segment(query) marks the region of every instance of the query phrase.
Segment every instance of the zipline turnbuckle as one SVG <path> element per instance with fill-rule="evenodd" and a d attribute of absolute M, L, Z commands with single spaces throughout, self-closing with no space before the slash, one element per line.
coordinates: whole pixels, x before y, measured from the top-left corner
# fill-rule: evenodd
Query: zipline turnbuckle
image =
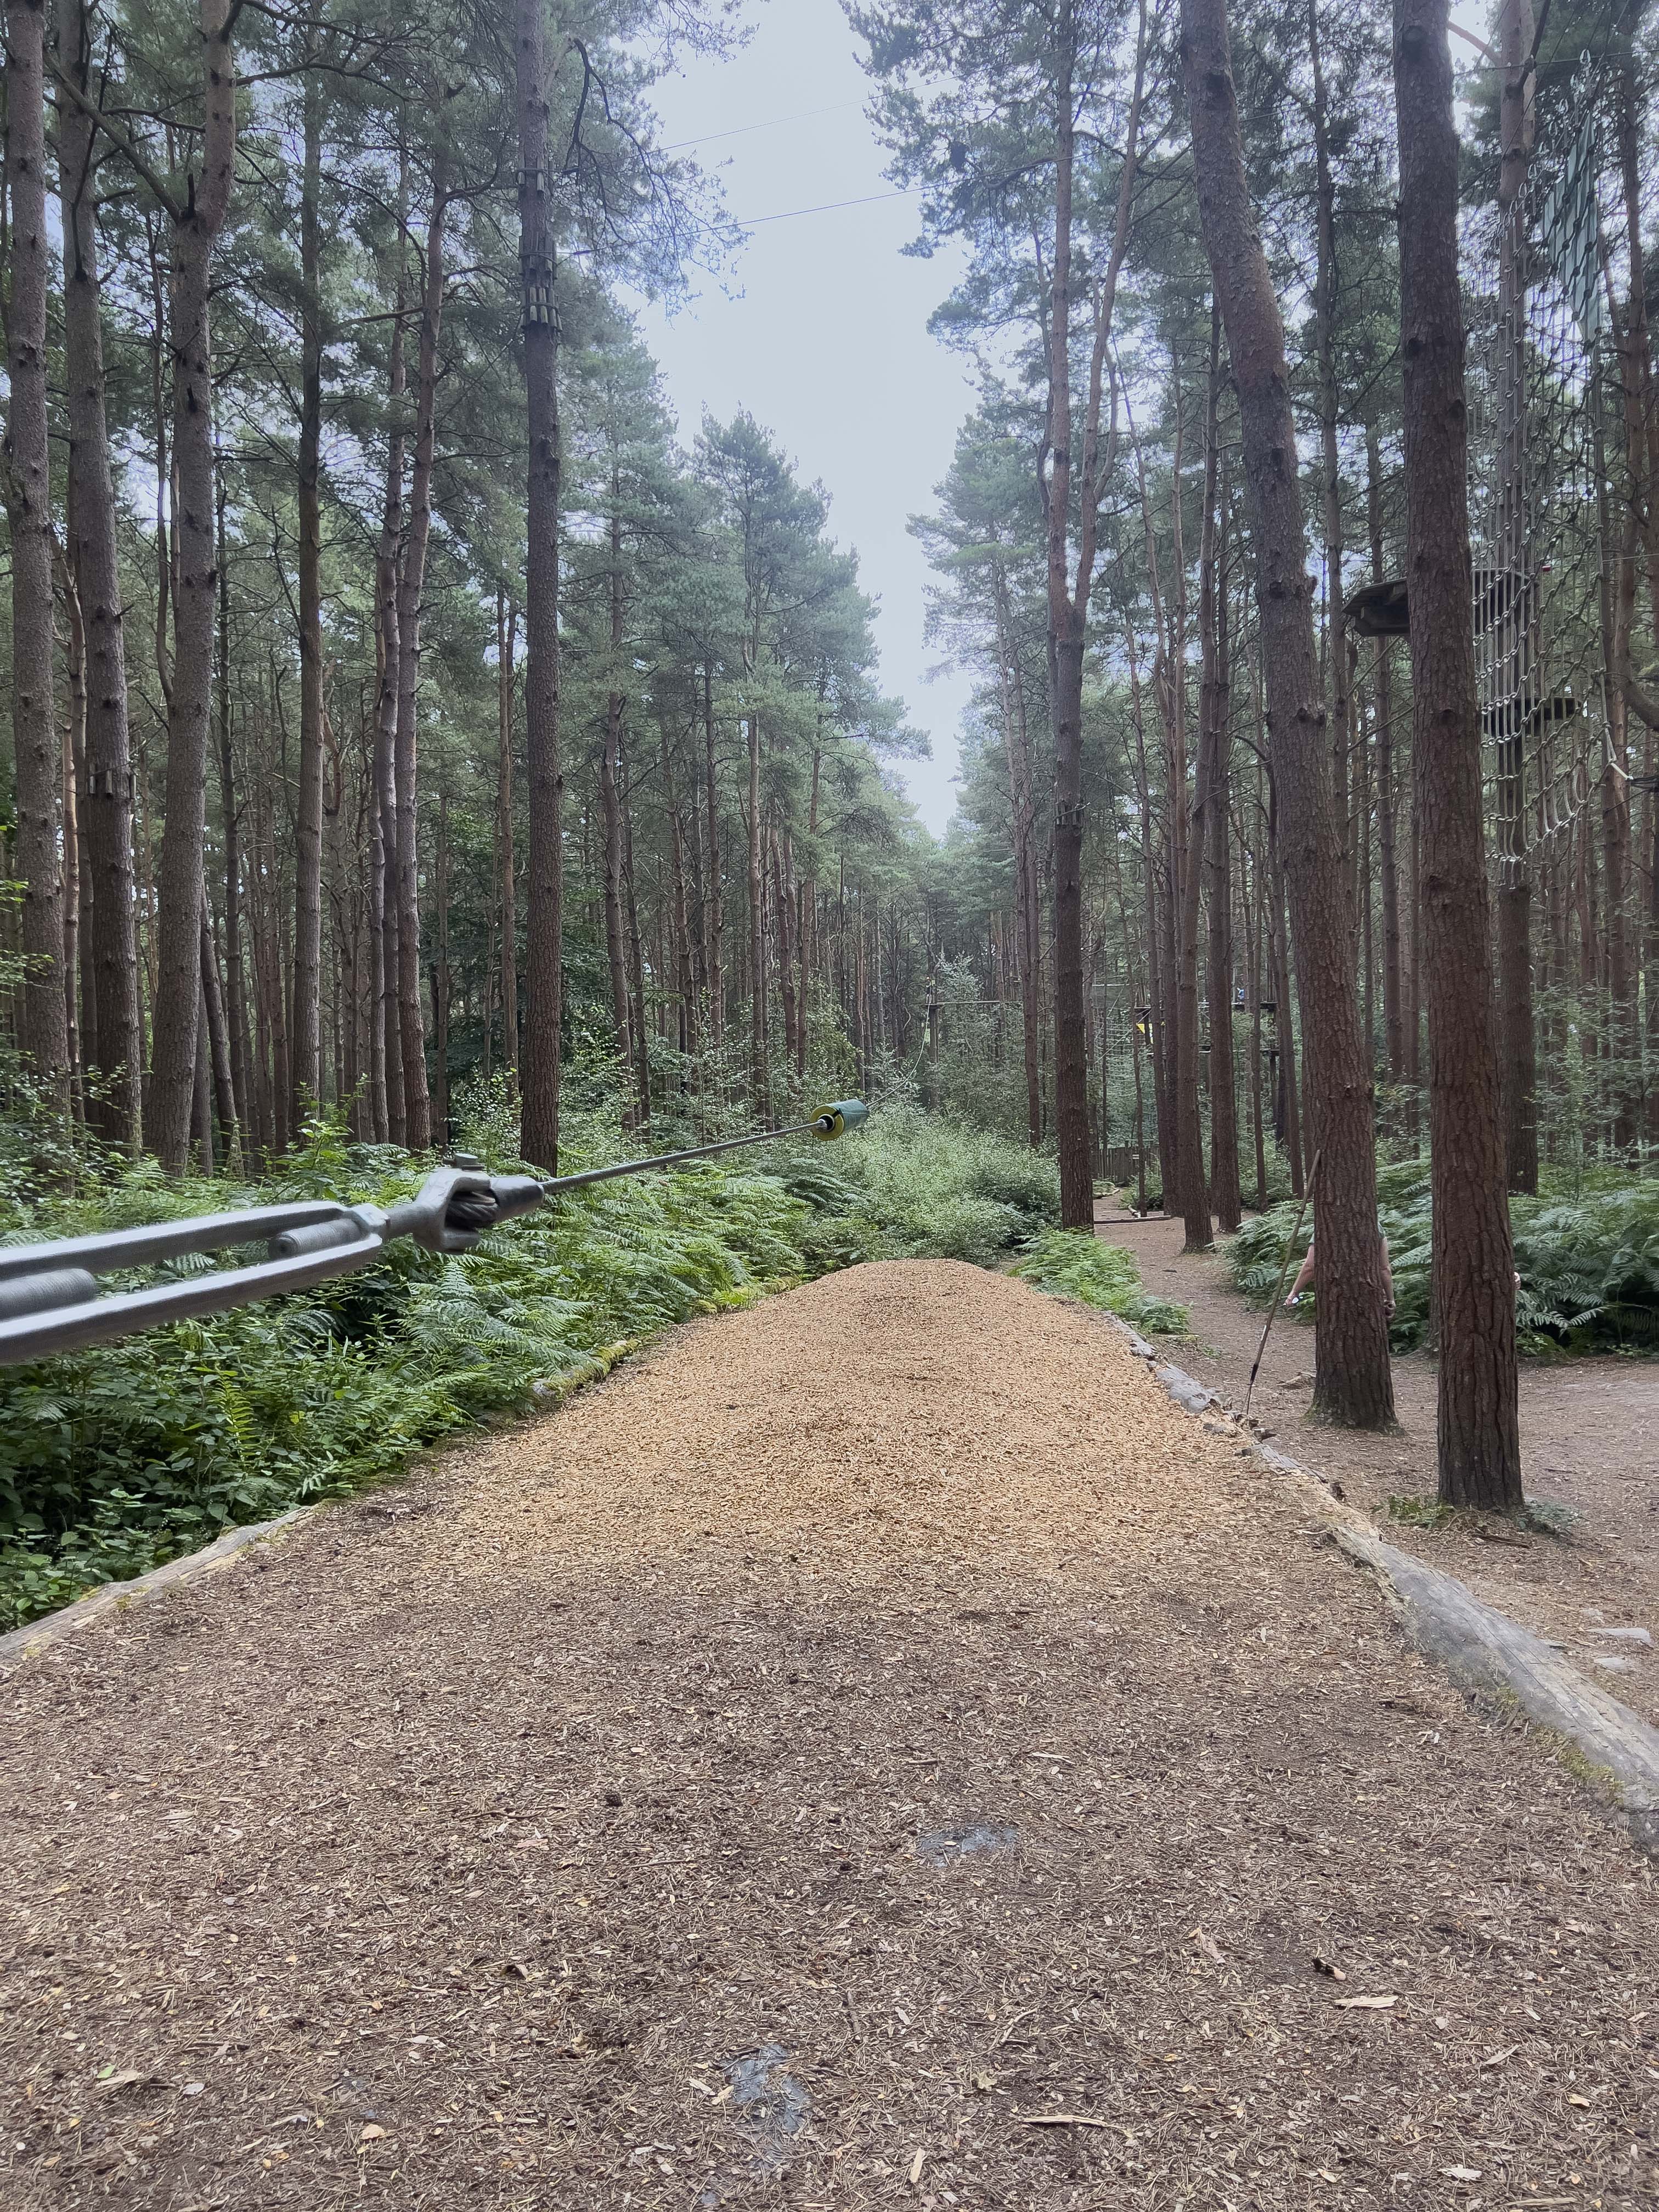
<path fill-rule="evenodd" d="M 459 1254 L 473 1249 L 484 1231 L 580 1187 L 798 1134 L 830 1141 L 868 1118 L 863 1100 L 836 1101 L 805 1123 L 559 1178 L 489 1176 L 472 1156 L 457 1154 L 427 1176 L 416 1195 L 390 1208 L 319 1200 L 253 1208 L 0 1250 L 0 1365 L 20 1364 L 74 1351 L 155 1327 L 228 1310 L 267 1297 L 309 1288 L 367 1267 L 390 1241 L 405 1237 L 434 1254 Z M 228 1250 L 264 1242 L 264 1261 L 105 1295 L 98 1288 L 99 1274 L 147 1267 L 183 1257 Z"/>

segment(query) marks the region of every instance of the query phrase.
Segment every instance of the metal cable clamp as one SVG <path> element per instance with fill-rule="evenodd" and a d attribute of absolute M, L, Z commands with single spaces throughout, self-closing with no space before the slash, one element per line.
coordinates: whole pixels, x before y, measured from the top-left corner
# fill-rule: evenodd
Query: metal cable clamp
<path fill-rule="evenodd" d="M 30 1363 L 160 1326 L 222 1312 L 275 1295 L 311 1288 L 366 1267 L 391 1241 L 405 1237 L 435 1255 L 473 1250 L 486 1231 L 582 1187 L 807 1133 L 829 1141 L 865 1121 L 868 1109 L 862 1101 L 850 1099 L 825 1108 L 807 1122 L 557 1178 L 492 1176 L 471 1155 L 458 1154 L 428 1176 L 416 1195 L 390 1208 L 319 1200 L 252 1208 L 69 1239 L 0 1249 L 0 1366 Z M 264 1243 L 264 1261 L 125 1291 L 102 1292 L 98 1276 L 157 1266 L 181 1257 L 232 1250 Z"/>

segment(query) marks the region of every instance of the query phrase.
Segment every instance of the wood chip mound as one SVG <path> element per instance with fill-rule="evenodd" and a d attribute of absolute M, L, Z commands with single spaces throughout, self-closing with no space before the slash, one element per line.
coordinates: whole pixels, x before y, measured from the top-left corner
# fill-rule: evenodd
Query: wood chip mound
<path fill-rule="evenodd" d="M 1659 1917 L 1651 1869 L 1536 1737 L 1473 1712 L 1402 1647 L 1373 1589 L 1310 1526 L 1292 1487 L 1176 1409 L 1099 1320 L 1006 1278 L 945 1262 L 870 1265 L 670 1336 L 551 1418 L 456 1453 L 403 1491 L 313 1520 L 282 1550 L 58 1644 L 0 1686 L 0 2172 L 7 2212 L 85 2207 L 710 2208 L 724 2205 L 1206 2208 L 1653 2203 L 1659 2184 Z"/>

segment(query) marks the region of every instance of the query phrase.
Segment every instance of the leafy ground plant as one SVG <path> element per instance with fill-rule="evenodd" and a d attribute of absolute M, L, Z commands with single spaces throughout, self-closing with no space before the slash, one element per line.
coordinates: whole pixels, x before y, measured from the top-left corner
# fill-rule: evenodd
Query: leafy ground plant
<path fill-rule="evenodd" d="M 871 1120 L 856 1146 L 841 1147 L 833 1164 L 853 1190 L 861 1215 L 878 1225 L 887 1251 L 893 1256 L 956 1258 L 990 1265 L 1059 1219 L 1059 1174 L 1054 1160 L 1009 1139 L 908 1106 L 888 1106 Z"/>
<path fill-rule="evenodd" d="M 1182 1335 L 1188 1333 L 1189 1314 L 1187 1307 L 1159 1297 L 1144 1290 L 1134 1256 L 1127 1250 L 1104 1243 L 1087 1231 L 1051 1230 L 1040 1236 L 1012 1273 L 1042 1289 L 1115 1314 L 1144 1333 Z"/>

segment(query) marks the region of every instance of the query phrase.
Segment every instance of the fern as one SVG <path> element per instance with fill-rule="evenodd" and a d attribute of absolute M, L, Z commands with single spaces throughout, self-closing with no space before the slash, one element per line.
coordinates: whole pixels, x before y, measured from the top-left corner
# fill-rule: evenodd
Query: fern
<path fill-rule="evenodd" d="M 1659 1347 L 1659 1184 L 1627 1179 L 1615 1185 L 1604 1175 L 1576 1200 L 1516 1198 L 1510 1206 L 1516 1267 L 1522 1279 L 1516 1303 L 1516 1326 L 1527 1348 Z M 1426 1340 L 1431 1318 L 1431 1212 L 1427 1164 L 1410 1161 L 1378 1170 L 1379 1220 L 1389 1243 L 1397 1304 L 1390 1336 L 1396 1349 L 1409 1349 Z M 1228 1249 L 1234 1286 L 1255 1303 L 1267 1299 L 1277 1284 L 1298 1209 L 1289 1203 L 1246 1223 Z M 1293 1261 L 1300 1259 L 1312 1234 L 1306 1219 Z"/>
<path fill-rule="evenodd" d="M 1103 1243 L 1090 1231 L 1052 1231 L 1039 1237 L 1012 1273 L 1042 1289 L 1115 1314 L 1136 1328 L 1155 1334 L 1185 1334 L 1189 1328 L 1188 1309 L 1144 1291 L 1136 1261 L 1129 1251 Z"/>

